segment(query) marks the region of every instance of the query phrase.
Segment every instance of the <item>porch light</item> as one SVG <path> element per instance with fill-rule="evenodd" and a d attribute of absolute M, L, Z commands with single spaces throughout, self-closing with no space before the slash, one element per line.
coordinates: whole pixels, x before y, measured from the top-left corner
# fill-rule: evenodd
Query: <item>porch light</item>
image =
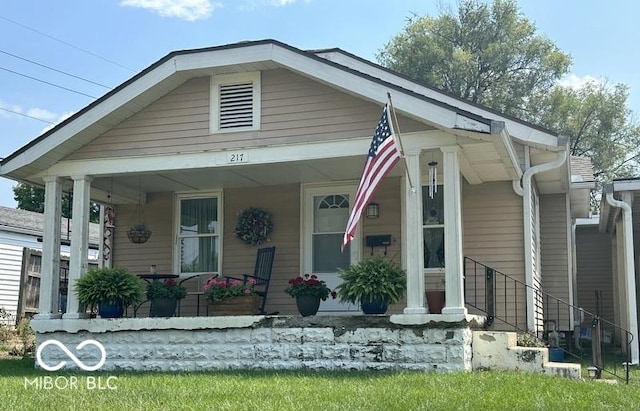
<path fill-rule="evenodd" d="M 378 218 L 379 216 L 379 204 L 375 203 L 372 202 L 367 205 L 366 214 L 367 218 L 373 219 L 374 218 Z"/>

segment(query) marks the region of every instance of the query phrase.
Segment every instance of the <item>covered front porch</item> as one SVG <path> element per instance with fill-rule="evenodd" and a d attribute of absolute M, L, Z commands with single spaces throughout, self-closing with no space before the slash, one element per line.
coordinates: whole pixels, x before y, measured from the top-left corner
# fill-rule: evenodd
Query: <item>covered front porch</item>
<path fill-rule="evenodd" d="M 245 244 L 233 234 L 238 212 L 251 207 L 260 207 L 272 213 L 274 226 L 267 245 L 277 247 L 266 311 L 295 314 L 295 302 L 283 292 L 288 280 L 302 273 L 316 273 L 333 288 L 340 283 L 335 270 L 375 253 L 383 253 L 401 263 L 406 270 L 408 282 L 406 300 L 391 309 L 398 322 L 425 323 L 431 320 L 425 304 L 425 289 L 446 288 L 446 305 L 439 319 L 462 320 L 467 313 L 464 302 L 462 209 L 466 190 L 470 196 L 483 195 L 462 176 L 479 172 L 465 150 L 478 150 L 483 144 L 468 137 L 457 142 L 467 142 L 471 148 L 458 145 L 442 146 L 446 136 L 438 131 L 405 134 L 406 167 L 401 162 L 379 189 L 374 199 L 380 210 L 378 218 L 363 218 L 358 228 L 357 237 L 344 252 L 340 252 L 339 245 L 363 161 L 369 139 L 212 153 L 202 153 L 147 157 L 137 159 L 89 160 L 60 162 L 49 169 L 43 178 L 46 190 L 43 273 L 58 272 L 56 255 L 61 191 L 73 191 L 72 245 L 69 277 L 71 283 L 87 271 L 86 253 L 89 202 L 97 201 L 115 210 L 114 227 L 105 224 L 102 251 L 102 264 L 125 267 L 135 274 L 145 274 L 153 264 L 159 273 L 173 273 L 185 278 L 196 274 L 237 276 L 252 271 L 256 247 Z M 66 313 L 58 312 L 56 284 L 52 277 L 43 277 L 39 319 L 84 319 L 74 293 L 68 296 Z M 126 237 L 127 228 L 144 222 L 153 233 L 145 244 L 132 244 Z M 438 190 L 433 200 L 425 189 L 429 162 L 437 162 Z M 359 313 L 359 308 L 326 301 L 321 308 L 321 313 Z M 366 238 L 373 235 L 390 235 L 391 243 L 383 247 L 366 247 Z M 181 316 L 196 315 L 195 301 L 185 301 L 181 308 Z M 425 243 L 425 233 L 440 235 L 441 240 L 432 251 Z M 425 207 L 437 208 L 436 222 L 424 220 Z M 488 183 L 489 190 L 504 190 L 511 183 Z M 190 292 L 201 290 L 202 283 L 189 281 Z M 517 202 L 518 196 L 511 192 L 510 197 Z M 289 161 L 294 152 L 299 160 Z M 195 236 L 185 232 L 196 229 Z"/>

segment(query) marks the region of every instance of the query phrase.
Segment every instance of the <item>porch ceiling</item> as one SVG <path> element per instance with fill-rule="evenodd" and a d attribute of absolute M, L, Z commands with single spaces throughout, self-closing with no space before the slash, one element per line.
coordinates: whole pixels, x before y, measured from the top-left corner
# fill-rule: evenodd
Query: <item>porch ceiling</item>
<path fill-rule="evenodd" d="M 106 201 L 105 195 L 112 190 L 116 202 L 124 203 L 138 201 L 133 194 L 139 190 L 144 193 L 155 192 L 176 192 L 209 190 L 222 188 L 243 187 L 272 186 L 286 184 L 358 180 L 361 174 L 364 163 L 364 156 L 354 156 L 308 161 L 299 161 L 268 164 L 258 164 L 200 169 L 165 171 L 142 174 L 138 176 L 124 175 L 96 178 L 91 187 L 99 189 L 91 192 L 93 199 L 97 201 Z M 403 165 L 397 165 L 390 175 L 401 176 L 404 172 Z M 130 195 L 119 195 L 119 191 Z"/>

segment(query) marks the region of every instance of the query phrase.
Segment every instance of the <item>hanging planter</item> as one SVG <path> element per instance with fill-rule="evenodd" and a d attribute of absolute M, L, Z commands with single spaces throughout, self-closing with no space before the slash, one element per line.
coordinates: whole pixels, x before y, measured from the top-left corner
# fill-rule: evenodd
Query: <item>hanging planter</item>
<path fill-rule="evenodd" d="M 273 227 L 273 223 L 271 219 L 271 215 L 272 214 L 263 209 L 250 207 L 249 209 L 243 210 L 239 213 L 238 221 L 235 230 L 235 235 L 244 242 L 250 245 L 255 246 L 269 240 L 269 235 Z"/>
<path fill-rule="evenodd" d="M 152 233 L 146 225 L 146 221 L 143 208 L 141 199 L 142 195 L 141 182 L 141 176 L 138 177 L 139 195 L 138 202 L 136 206 L 134 219 L 133 217 L 132 221 L 138 221 L 139 223 L 135 225 L 129 227 L 127 231 L 127 236 L 130 242 L 137 244 L 141 244 L 146 242 L 150 237 Z"/>
<path fill-rule="evenodd" d="M 145 224 L 139 224 L 131 227 L 127 231 L 127 236 L 129 240 L 133 243 L 138 244 L 144 243 L 151 237 L 152 231 L 147 228 Z"/>

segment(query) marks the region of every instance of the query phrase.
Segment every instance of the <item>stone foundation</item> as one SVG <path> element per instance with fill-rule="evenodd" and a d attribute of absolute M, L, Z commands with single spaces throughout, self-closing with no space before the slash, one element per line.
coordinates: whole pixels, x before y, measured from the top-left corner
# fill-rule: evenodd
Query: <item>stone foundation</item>
<path fill-rule="evenodd" d="M 36 332 L 38 348 L 46 340 L 55 339 L 65 345 L 84 365 L 96 365 L 101 357 L 98 348 L 90 345 L 77 350 L 76 345 L 93 338 L 105 347 L 106 361 L 100 370 L 159 371 L 247 370 L 256 369 L 379 370 L 472 371 L 472 324 L 466 321 L 455 322 L 433 322 L 415 325 L 393 324 L 387 316 L 361 316 L 339 317 L 320 316 L 304 317 L 239 316 L 235 317 L 198 317 L 56 320 L 32 320 L 31 325 Z M 53 366 L 63 361 L 67 362 L 66 369 L 79 369 L 73 360 L 56 345 L 48 345 L 42 349 L 40 357 L 45 365 Z"/>

